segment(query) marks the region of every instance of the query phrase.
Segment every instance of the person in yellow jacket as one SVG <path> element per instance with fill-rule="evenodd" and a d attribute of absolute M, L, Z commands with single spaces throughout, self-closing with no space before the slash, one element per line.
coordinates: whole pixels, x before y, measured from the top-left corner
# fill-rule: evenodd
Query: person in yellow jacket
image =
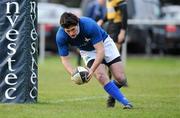
<path fill-rule="evenodd" d="M 110 36 L 114 41 L 119 51 L 121 50 L 121 46 L 124 41 L 125 41 L 125 37 L 127 26 L 127 5 L 126 0 L 106 0 L 106 4 L 107 10 L 106 18 L 98 21 L 98 24 L 101 25 L 105 22 L 108 21 L 107 31 Z M 114 107 L 115 105 L 115 99 L 111 96 L 109 96 L 107 102 L 107 107 Z M 127 82 L 126 78 L 125 78 L 123 82 L 119 83 L 117 81 L 113 80 L 118 88 L 121 88 L 123 86 L 127 86 Z M 109 78 L 111 78 L 111 74 L 109 71 Z"/>
<path fill-rule="evenodd" d="M 119 50 L 121 46 L 125 39 L 125 35 L 127 27 L 127 4 L 125 0 L 106 0 L 107 12 L 107 19 L 109 22 L 109 26 L 107 32 L 111 34 L 110 35 L 113 39 L 116 44 L 116 46 L 117 46 Z"/>

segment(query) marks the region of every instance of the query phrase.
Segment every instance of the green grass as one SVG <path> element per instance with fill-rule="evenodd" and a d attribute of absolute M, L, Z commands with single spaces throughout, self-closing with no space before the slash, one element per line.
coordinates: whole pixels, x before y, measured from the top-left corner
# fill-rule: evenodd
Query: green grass
<path fill-rule="evenodd" d="M 155 57 L 151 58 L 143 57 L 128 57 L 126 69 L 126 73 L 128 78 L 129 88 L 122 88 L 122 92 L 131 100 L 135 108 L 131 110 L 123 110 L 121 105 L 117 103 L 115 108 L 111 109 L 106 108 L 106 99 L 107 95 L 94 77 L 89 83 L 82 86 L 75 85 L 70 79 L 69 75 L 65 72 L 63 67 L 60 61 L 59 57 L 47 57 L 44 63 L 39 63 L 39 96 L 37 104 L 0 104 L 0 118 L 179 118 L 180 116 L 180 57 Z M 71 61 L 75 64 L 75 58 Z"/>

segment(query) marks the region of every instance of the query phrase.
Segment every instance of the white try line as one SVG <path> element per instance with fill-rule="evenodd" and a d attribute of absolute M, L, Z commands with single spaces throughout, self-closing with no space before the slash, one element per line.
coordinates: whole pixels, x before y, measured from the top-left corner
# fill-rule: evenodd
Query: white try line
<path fill-rule="evenodd" d="M 89 101 L 101 99 L 105 99 L 104 100 L 108 98 L 109 97 L 104 95 L 102 96 L 88 96 L 73 98 L 64 99 L 54 100 L 48 101 L 44 101 L 42 102 L 53 104 L 63 103 L 68 102 L 75 102 L 82 101 L 80 102 L 85 101 Z M 166 99 L 167 97 L 168 96 L 156 95 L 151 96 L 153 95 L 128 95 L 128 97 L 139 97 L 137 98 L 150 97 L 155 99 L 158 98 L 162 98 Z M 176 98 L 180 98 L 180 95 L 176 95 L 178 96 L 173 96 Z"/>
<path fill-rule="evenodd" d="M 54 101 L 55 100 L 50 101 L 46 101 L 46 103 L 53 103 L 53 104 L 65 102 L 73 102 L 84 101 L 88 101 L 100 99 L 105 99 L 108 97 L 106 96 L 83 96 L 85 97 L 81 97 L 66 99 L 61 99 Z"/>

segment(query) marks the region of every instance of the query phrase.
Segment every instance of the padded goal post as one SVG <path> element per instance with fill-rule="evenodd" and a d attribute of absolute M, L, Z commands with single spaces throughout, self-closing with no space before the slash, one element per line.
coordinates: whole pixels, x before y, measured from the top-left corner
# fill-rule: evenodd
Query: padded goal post
<path fill-rule="evenodd" d="M 38 51 L 38 45 L 37 22 L 37 0 L 1 0 L 0 3 L 0 102 L 5 103 L 33 103 L 37 102 L 38 92 L 38 67 L 37 62 L 38 54 L 37 49 Z"/>

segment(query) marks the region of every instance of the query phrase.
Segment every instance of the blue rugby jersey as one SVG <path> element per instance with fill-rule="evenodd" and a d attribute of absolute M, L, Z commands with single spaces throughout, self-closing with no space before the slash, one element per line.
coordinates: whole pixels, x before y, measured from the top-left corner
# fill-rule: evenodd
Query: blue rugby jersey
<path fill-rule="evenodd" d="M 104 41 L 108 36 L 108 35 L 100 26 L 99 27 L 95 21 L 89 18 L 85 17 L 81 17 L 79 23 L 80 28 L 80 32 L 75 39 L 72 38 L 66 33 L 62 27 L 61 26 L 57 32 L 56 37 L 56 41 L 58 49 L 59 55 L 62 56 L 67 56 L 69 53 L 69 47 L 68 49 L 69 44 L 73 46 L 75 46 L 81 50 L 90 51 L 94 50 L 94 47 L 92 46 L 101 41 Z"/>

